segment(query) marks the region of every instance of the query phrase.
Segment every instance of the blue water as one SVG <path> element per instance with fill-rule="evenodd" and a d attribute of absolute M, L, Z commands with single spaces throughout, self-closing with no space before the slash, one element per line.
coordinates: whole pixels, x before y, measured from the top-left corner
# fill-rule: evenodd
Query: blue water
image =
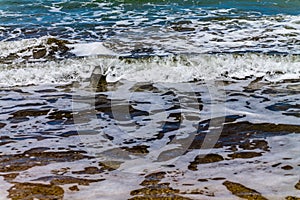
<path fill-rule="evenodd" d="M 98 0 L 92 1 L 74 1 L 70 0 L 60 1 L 32 1 L 24 0 L 12 1 L 4 0 L 0 2 L 0 25 L 2 28 L 0 31 L 0 40 L 14 40 L 22 38 L 33 38 L 48 35 L 57 36 L 63 38 L 71 38 L 83 40 L 91 40 L 100 41 L 117 33 L 120 27 L 114 27 L 117 22 L 123 20 L 132 20 L 140 18 L 148 18 L 137 25 L 130 25 L 130 27 L 144 27 L 159 26 L 163 28 L 181 19 L 203 21 L 224 21 L 230 19 L 248 19 L 261 18 L 262 16 L 295 15 L 300 15 L 300 0 L 288 1 L 277 0 L 269 1 L 247 0 L 233 1 L 217 1 L 213 0 L 207 1 L 194 1 L 190 0 L 182 1 L 175 0 L 171 1 L 140 1 L 127 0 L 123 1 L 102 1 Z M 218 12 L 224 9 L 229 9 L 228 12 Z M 175 17 L 169 21 L 168 16 Z M 154 21 L 159 19 L 159 23 Z M 215 13 L 212 16 L 211 12 Z"/>

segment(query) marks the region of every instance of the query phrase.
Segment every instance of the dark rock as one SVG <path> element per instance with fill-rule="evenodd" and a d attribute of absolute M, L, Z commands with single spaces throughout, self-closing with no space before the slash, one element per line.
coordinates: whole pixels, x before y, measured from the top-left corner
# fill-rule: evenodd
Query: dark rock
<path fill-rule="evenodd" d="M 47 44 L 52 46 L 50 48 L 53 52 L 62 51 L 60 52 L 64 53 L 70 49 L 66 46 L 66 44 L 70 44 L 71 43 L 65 40 L 61 40 L 54 38 L 48 38 L 47 43 Z"/>
<path fill-rule="evenodd" d="M 275 163 L 277 164 L 273 164 L 272 167 L 276 167 L 282 164 L 283 163 Z"/>
<path fill-rule="evenodd" d="M 286 166 L 282 166 L 281 169 L 288 170 L 292 170 L 293 168 L 293 167 L 289 165 L 284 165 Z"/>
<path fill-rule="evenodd" d="M 179 32 L 188 32 L 195 31 L 195 28 L 189 27 L 177 26 L 173 26 L 172 29 Z"/>
<path fill-rule="evenodd" d="M 50 110 L 46 109 L 48 110 L 34 109 L 28 109 L 24 110 L 19 110 L 11 114 L 14 116 L 9 118 L 9 119 L 16 118 L 22 118 L 30 116 L 32 117 L 36 117 L 46 115 Z"/>
<path fill-rule="evenodd" d="M 199 182 L 208 182 L 208 179 L 198 179 Z"/>
<path fill-rule="evenodd" d="M 79 135 L 77 131 L 68 131 L 59 135 L 61 137 L 66 137 L 75 136 Z"/>
<path fill-rule="evenodd" d="M 188 20 L 182 20 L 174 22 L 170 23 L 173 25 L 185 25 L 192 24 L 192 21 Z"/>
<path fill-rule="evenodd" d="M 44 49 L 33 49 L 32 54 L 33 52 L 33 58 L 35 59 L 39 59 L 43 57 L 47 54 L 47 50 L 43 48 Z"/>
<path fill-rule="evenodd" d="M 214 177 L 216 178 L 211 178 L 211 180 L 225 180 L 227 178 L 221 177 Z"/>
<path fill-rule="evenodd" d="M 214 148 L 221 148 L 226 146 L 239 145 L 245 141 L 249 140 L 250 138 L 265 137 L 279 135 L 283 135 L 293 133 L 300 133 L 300 126 L 296 125 L 281 124 L 263 123 L 256 124 L 244 121 L 240 122 L 232 123 L 226 123 L 227 117 L 225 119 L 225 124 L 223 125 L 222 132 Z M 204 139 L 207 133 L 208 127 L 210 120 L 200 121 L 197 133 L 192 143 L 188 149 L 200 149 Z M 269 150 L 268 144 L 262 140 L 254 140 L 248 144 L 240 146 L 246 149 L 248 148 L 255 149 L 261 149 L 265 151 Z"/>
<path fill-rule="evenodd" d="M 4 127 L 5 126 L 7 125 L 5 123 L 1 123 L 0 121 L 0 129 Z"/>

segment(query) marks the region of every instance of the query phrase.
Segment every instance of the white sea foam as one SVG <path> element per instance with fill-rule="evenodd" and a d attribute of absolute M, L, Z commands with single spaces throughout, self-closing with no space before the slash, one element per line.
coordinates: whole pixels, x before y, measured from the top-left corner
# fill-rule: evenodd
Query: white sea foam
<path fill-rule="evenodd" d="M 12 54 L 16 53 L 23 54 L 18 52 L 20 52 L 23 50 L 24 50 L 46 43 L 46 37 L 41 37 L 43 38 L 33 39 L 27 39 L 10 42 L 0 42 L 0 58 L 4 58 Z"/>
<path fill-rule="evenodd" d="M 142 47 L 141 46 L 175 53 L 197 53 L 220 52 L 237 52 L 250 51 L 265 52 L 300 53 L 299 44 L 300 37 L 299 20 L 299 16 L 282 15 L 247 18 L 235 19 L 229 18 L 222 20 L 214 20 L 214 18 L 221 17 L 219 9 L 215 14 L 213 11 L 206 11 L 208 12 L 206 17 L 211 16 L 213 20 L 209 21 L 199 18 L 198 13 L 191 13 L 178 21 L 178 16 L 174 15 L 166 17 L 164 26 L 156 25 L 155 22 L 161 23 L 160 18 L 150 21 L 142 21 L 152 26 L 140 26 L 141 21 L 139 17 L 135 18 L 130 18 L 134 26 L 122 27 L 118 26 L 121 21 L 117 21 L 115 26 L 119 29 L 115 29 L 115 34 L 106 41 L 116 51 L 122 52 Z M 222 12 L 232 12 L 229 10 L 222 10 Z"/>
<path fill-rule="evenodd" d="M 89 43 L 81 43 L 66 45 L 71 48 L 71 51 L 69 52 L 73 53 L 78 56 L 84 56 L 101 55 L 116 55 L 116 53 L 107 48 L 103 46 L 103 43 L 99 42 L 93 42 Z"/>
<path fill-rule="evenodd" d="M 252 54 L 235 55 L 233 54 L 219 54 L 213 55 L 207 54 L 177 56 L 157 57 L 134 59 L 123 59 L 113 56 L 96 56 L 80 58 L 71 58 L 60 61 L 34 62 L 35 63 L 2 64 L 0 70 L 0 86 L 6 86 L 51 83 L 68 83 L 74 81 L 81 81 L 90 77 L 93 70 L 96 66 L 100 66 L 105 74 L 108 82 L 114 82 L 123 79 L 139 82 L 186 82 L 196 80 L 206 80 L 228 78 L 243 78 L 251 76 L 258 77 L 262 77 L 268 81 L 279 81 L 287 79 L 298 79 L 300 76 L 300 61 L 299 56 L 283 56 Z M 90 53 L 103 54 L 112 53 L 100 44 L 96 43 L 91 46 L 98 45 L 100 46 L 91 50 Z M 74 51 L 80 55 L 84 55 L 88 54 L 89 45 L 82 44 L 84 48 L 80 49 L 81 45 L 76 46 Z"/>
<path fill-rule="evenodd" d="M 50 60 L 43 58 L 34 60 L 33 53 L 34 49 L 44 49 L 51 51 L 50 45 L 58 45 L 55 43 L 49 44 L 49 36 L 36 39 L 26 39 L 18 41 L 4 42 L 0 42 L 0 58 L 3 62 L 0 66 L 0 86 L 8 86 L 34 84 L 63 83 L 69 83 L 73 81 L 82 81 L 90 77 L 93 70 L 96 66 L 102 68 L 103 75 L 105 73 L 108 82 L 115 82 L 121 79 L 139 82 L 149 81 L 150 82 L 185 82 L 203 79 L 201 80 L 232 78 L 237 78 L 241 79 L 249 76 L 262 77 L 266 80 L 275 82 L 288 79 L 298 79 L 300 76 L 300 59 L 299 55 L 271 55 L 259 53 L 227 54 L 188 54 L 174 55 L 170 54 L 163 57 L 152 56 L 147 58 L 123 58 L 131 55 L 130 53 L 124 54 L 119 54 L 107 47 L 107 43 L 98 42 L 84 43 L 76 43 L 66 44 L 69 48 L 69 52 L 75 56 L 71 58 L 58 59 Z M 142 53 L 141 51 L 141 55 L 148 55 Z M 10 57 L 14 58 L 9 61 Z M 29 57 L 29 60 L 25 60 Z"/>

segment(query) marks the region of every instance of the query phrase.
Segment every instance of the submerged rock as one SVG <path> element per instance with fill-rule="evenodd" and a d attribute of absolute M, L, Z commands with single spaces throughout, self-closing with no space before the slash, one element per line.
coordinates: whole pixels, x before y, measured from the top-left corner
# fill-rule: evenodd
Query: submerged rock
<path fill-rule="evenodd" d="M 0 168 L 0 172 L 8 172 L 21 171 L 26 170 L 35 166 L 42 166 L 55 162 L 69 162 L 77 160 L 85 159 L 86 158 L 91 158 L 88 156 L 82 154 L 87 153 L 83 151 L 63 151 L 59 152 L 47 151 L 45 151 L 50 149 L 41 147 L 39 148 L 34 148 L 25 152 L 21 154 L 5 155 L 1 155 L 0 158 L 1 165 Z"/>
<path fill-rule="evenodd" d="M 99 166 L 101 166 L 101 169 L 99 170 L 113 171 L 119 168 L 122 163 L 121 161 L 101 161 L 103 162 L 99 162 Z"/>

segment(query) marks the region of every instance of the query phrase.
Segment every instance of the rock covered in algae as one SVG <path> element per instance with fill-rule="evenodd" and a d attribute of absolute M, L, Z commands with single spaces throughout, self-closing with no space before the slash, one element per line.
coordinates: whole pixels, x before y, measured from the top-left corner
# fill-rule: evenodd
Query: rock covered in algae
<path fill-rule="evenodd" d="M 158 183 L 165 177 L 167 173 L 165 172 L 155 172 L 157 173 L 152 173 L 145 176 L 145 179 L 140 185 L 145 187 L 139 189 L 133 190 L 130 194 L 135 197 L 130 198 L 130 200 L 190 200 L 190 198 L 185 197 L 178 195 L 180 194 L 180 190 L 169 187 L 170 183 Z"/>
<path fill-rule="evenodd" d="M 200 155 L 196 156 L 196 157 L 193 162 L 192 161 L 188 167 L 188 169 L 193 170 L 191 171 L 196 171 L 197 169 L 197 165 L 199 164 L 203 164 L 216 162 L 223 161 L 224 159 L 221 155 L 215 154 L 208 154 L 204 156 L 202 155 Z"/>
<path fill-rule="evenodd" d="M 30 200 L 38 199 L 41 200 L 63 200 L 64 194 L 64 190 L 60 187 L 55 185 L 32 183 L 16 183 L 13 187 L 8 190 L 9 194 L 8 197 L 12 199 L 13 200 L 25 200 L 23 199 Z"/>
<path fill-rule="evenodd" d="M 59 151 L 61 152 L 46 151 L 50 149 L 46 147 L 37 147 L 39 148 L 35 148 L 25 151 L 26 152 L 20 154 L 6 155 L 1 155 L 0 158 L 1 163 L 2 163 L 0 167 L 0 172 L 6 172 L 21 171 L 26 170 L 35 166 L 43 166 L 53 162 L 69 162 L 83 159 L 91 157 L 84 155 L 87 152 L 81 151 Z"/>
<path fill-rule="evenodd" d="M 262 153 L 258 152 L 253 152 L 247 151 L 243 152 L 235 152 L 232 154 L 227 155 L 233 159 L 239 158 L 246 159 L 257 157 L 262 156 Z"/>
<path fill-rule="evenodd" d="M 223 186 L 224 184 L 228 190 L 231 191 L 232 194 L 241 198 L 251 200 L 268 200 L 264 197 L 258 192 L 253 189 L 251 189 L 239 183 L 232 182 L 228 181 L 224 181 L 226 182 L 223 182 Z"/>

